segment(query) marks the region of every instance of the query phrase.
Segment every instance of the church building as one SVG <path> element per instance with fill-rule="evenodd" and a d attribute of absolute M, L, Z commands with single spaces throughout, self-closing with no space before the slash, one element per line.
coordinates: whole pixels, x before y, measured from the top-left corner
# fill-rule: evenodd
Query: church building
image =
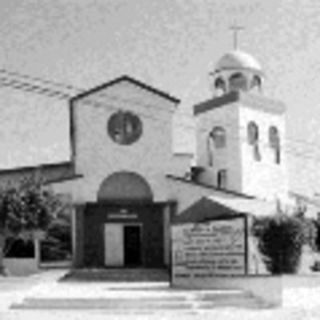
<path fill-rule="evenodd" d="M 213 81 L 212 96 L 209 100 L 196 104 L 193 109 L 196 126 L 196 153 L 179 154 L 173 150 L 173 117 L 179 106 L 179 99 L 128 76 L 123 76 L 70 99 L 70 136 L 72 155 L 70 162 L 45 168 L 46 182 L 55 192 L 69 194 L 74 205 L 72 225 L 74 267 L 136 267 L 155 268 L 168 266 L 170 259 L 170 222 L 172 218 L 204 197 L 209 198 L 214 202 L 235 208 L 240 212 L 253 214 L 270 213 L 276 208 L 275 203 L 285 203 L 288 195 L 286 156 L 284 151 L 285 141 L 285 106 L 280 102 L 263 96 L 264 73 L 259 63 L 251 56 L 236 49 L 222 56 L 211 74 Z M 14 173 L 0 173 L 4 179 Z"/>

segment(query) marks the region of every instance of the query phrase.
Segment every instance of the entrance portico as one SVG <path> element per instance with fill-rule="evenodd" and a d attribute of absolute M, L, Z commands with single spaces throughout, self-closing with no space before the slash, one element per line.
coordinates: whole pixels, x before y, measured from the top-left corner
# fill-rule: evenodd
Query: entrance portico
<path fill-rule="evenodd" d="M 82 237 L 78 233 L 77 240 L 77 247 L 82 247 L 82 261 L 81 266 L 86 267 L 145 267 L 152 268 L 163 267 L 165 264 L 165 249 L 164 241 L 166 222 L 166 209 L 169 203 L 87 203 L 82 213 L 79 211 L 78 216 L 82 222 Z"/>
<path fill-rule="evenodd" d="M 77 234 L 76 238 L 77 256 L 77 267 L 123 267 L 130 268 L 135 267 L 160 268 L 165 266 L 168 255 L 168 249 L 165 244 L 169 228 L 170 202 L 154 202 L 152 190 L 146 180 L 135 172 L 115 172 L 101 182 L 97 195 L 97 202 L 88 202 L 78 209 L 76 214 Z"/>

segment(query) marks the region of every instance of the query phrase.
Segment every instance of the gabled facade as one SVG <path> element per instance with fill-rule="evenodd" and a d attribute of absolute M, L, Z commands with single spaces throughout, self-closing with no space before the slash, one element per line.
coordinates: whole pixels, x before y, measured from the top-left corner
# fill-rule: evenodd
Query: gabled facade
<path fill-rule="evenodd" d="M 172 115 L 179 100 L 129 77 L 125 76 L 75 97 L 70 103 L 71 118 L 72 160 L 76 174 L 83 177 L 74 181 L 51 184 L 56 191 L 71 193 L 76 209 L 74 215 L 74 261 L 76 267 L 92 266 L 97 267 L 110 266 L 142 266 L 147 267 L 164 266 L 168 261 L 168 248 L 163 245 L 168 232 L 169 216 L 172 209 L 172 201 L 167 192 L 166 175 L 173 163 L 172 142 Z"/>
<path fill-rule="evenodd" d="M 152 191 L 154 201 L 162 201 L 166 200 L 165 187 L 165 174 L 168 172 L 172 155 L 172 115 L 175 110 L 178 100 L 160 94 L 156 91 L 149 89 L 146 85 L 142 86 L 137 82 L 128 77 L 123 77 L 117 80 L 81 95 L 71 100 L 73 160 L 76 173 L 84 176 L 74 195 L 77 202 L 88 201 L 95 202 L 105 179 L 116 173 L 127 172 L 132 172 L 144 178 Z M 107 195 L 106 200 L 110 200 Z"/>

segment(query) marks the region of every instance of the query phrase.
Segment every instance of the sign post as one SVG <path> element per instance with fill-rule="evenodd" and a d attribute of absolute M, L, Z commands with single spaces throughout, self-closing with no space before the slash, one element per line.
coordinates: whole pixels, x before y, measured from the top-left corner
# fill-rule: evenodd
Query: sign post
<path fill-rule="evenodd" d="M 172 226 L 172 281 L 183 279 L 192 279 L 193 282 L 198 279 L 202 281 L 206 279 L 208 280 L 216 276 L 224 276 L 243 275 L 247 274 L 247 222 L 245 216 L 216 220 L 212 220 L 208 222 L 178 224 Z"/>

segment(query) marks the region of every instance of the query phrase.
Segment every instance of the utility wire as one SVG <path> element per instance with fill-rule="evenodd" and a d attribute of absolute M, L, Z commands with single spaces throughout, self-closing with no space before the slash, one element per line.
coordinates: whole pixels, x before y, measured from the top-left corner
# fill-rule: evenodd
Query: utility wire
<path fill-rule="evenodd" d="M 15 79 L 11 79 L 7 77 L 0 77 L 1 85 L 14 88 L 28 92 L 41 94 L 52 98 L 56 98 L 64 100 L 70 100 L 73 95 L 66 93 L 62 91 L 41 86 Z M 313 143 L 301 140 L 292 139 L 286 138 L 286 144 L 287 152 L 308 159 L 315 159 L 320 161 L 320 157 L 308 156 L 308 154 L 314 154 L 318 151 L 304 151 L 292 149 L 290 146 L 288 148 L 288 142 L 294 144 L 294 143 L 299 144 L 308 145 L 320 152 L 320 148 Z M 46 84 L 50 84 L 77 91 L 76 94 L 84 92 L 86 90 L 77 88 L 73 86 L 39 78 L 21 74 L 16 72 L 12 72 L 4 69 L 0 69 L 0 73 L 4 73 L 13 76 L 18 76 L 27 79 L 41 82 Z M 147 105 L 128 99 L 121 98 L 108 94 L 100 94 L 99 96 L 123 103 L 129 103 L 146 107 L 145 106 Z M 109 104 L 101 103 L 94 101 L 90 101 L 90 99 L 86 98 L 85 102 L 98 107 L 106 107 L 118 111 L 122 109 Z M 180 128 L 194 132 L 196 132 L 196 125 L 188 125 L 184 123 L 180 123 L 176 121 L 176 125 Z M 164 123 L 166 122 L 164 119 L 140 112 L 137 112 L 140 116 Z M 204 132 L 209 130 L 205 128 L 203 129 L 197 129 L 197 131 Z M 267 143 L 259 143 L 263 146 L 267 146 Z M 247 129 L 241 126 L 240 130 L 245 130 Z M 230 126 L 230 124 L 225 124 L 226 127 Z M 149 104 L 147 108 L 150 108 Z M 191 116 L 189 120 L 192 120 Z M 228 137 L 229 141 L 230 137 Z"/>
<path fill-rule="evenodd" d="M 71 98 L 75 95 L 85 92 L 87 90 L 72 85 L 53 81 L 45 79 L 38 77 L 28 75 L 18 72 L 14 71 L 10 71 L 6 69 L 0 69 L 0 73 L 4 73 L 10 76 L 18 77 L 23 78 L 34 81 L 61 87 L 69 90 L 73 90 L 73 94 L 67 94 L 64 92 L 47 88 L 44 88 L 38 85 L 34 85 L 29 83 L 22 82 L 18 80 L 13 80 L 2 84 L 9 86 L 11 85 L 16 87 L 17 89 L 21 89 L 25 88 L 29 89 L 28 92 L 36 91 L 41 94 L 46 94 L 51 97 L 59 97 L 67 99 Z M 297 144 L 310 145 L 314 147 L 314 143 L 303 140 L 298 139 L 286 138 L 286 140 Z M 101 96 L 113 99 L 118 101 L 131 103 L 134 101 L 127 99 L 125 99 L 109 95 L 105 95 L 101 94 Z M 179 115 L 188 116 L 192 121 L 191 115 L 187 112 L 181 112 L 180 110 Z M 182 124 L 185 129 L 189 129 L 186 127 L 190 127 L 190 129 L 194 130 L 194 126 Z M 134 104 L 146 106 L 142 104 L 135 101 Z M 0 80 L 12 80 L 9 78 L 4 78 Z M 178 125 L 180 124 L 176 122 Z"/>

